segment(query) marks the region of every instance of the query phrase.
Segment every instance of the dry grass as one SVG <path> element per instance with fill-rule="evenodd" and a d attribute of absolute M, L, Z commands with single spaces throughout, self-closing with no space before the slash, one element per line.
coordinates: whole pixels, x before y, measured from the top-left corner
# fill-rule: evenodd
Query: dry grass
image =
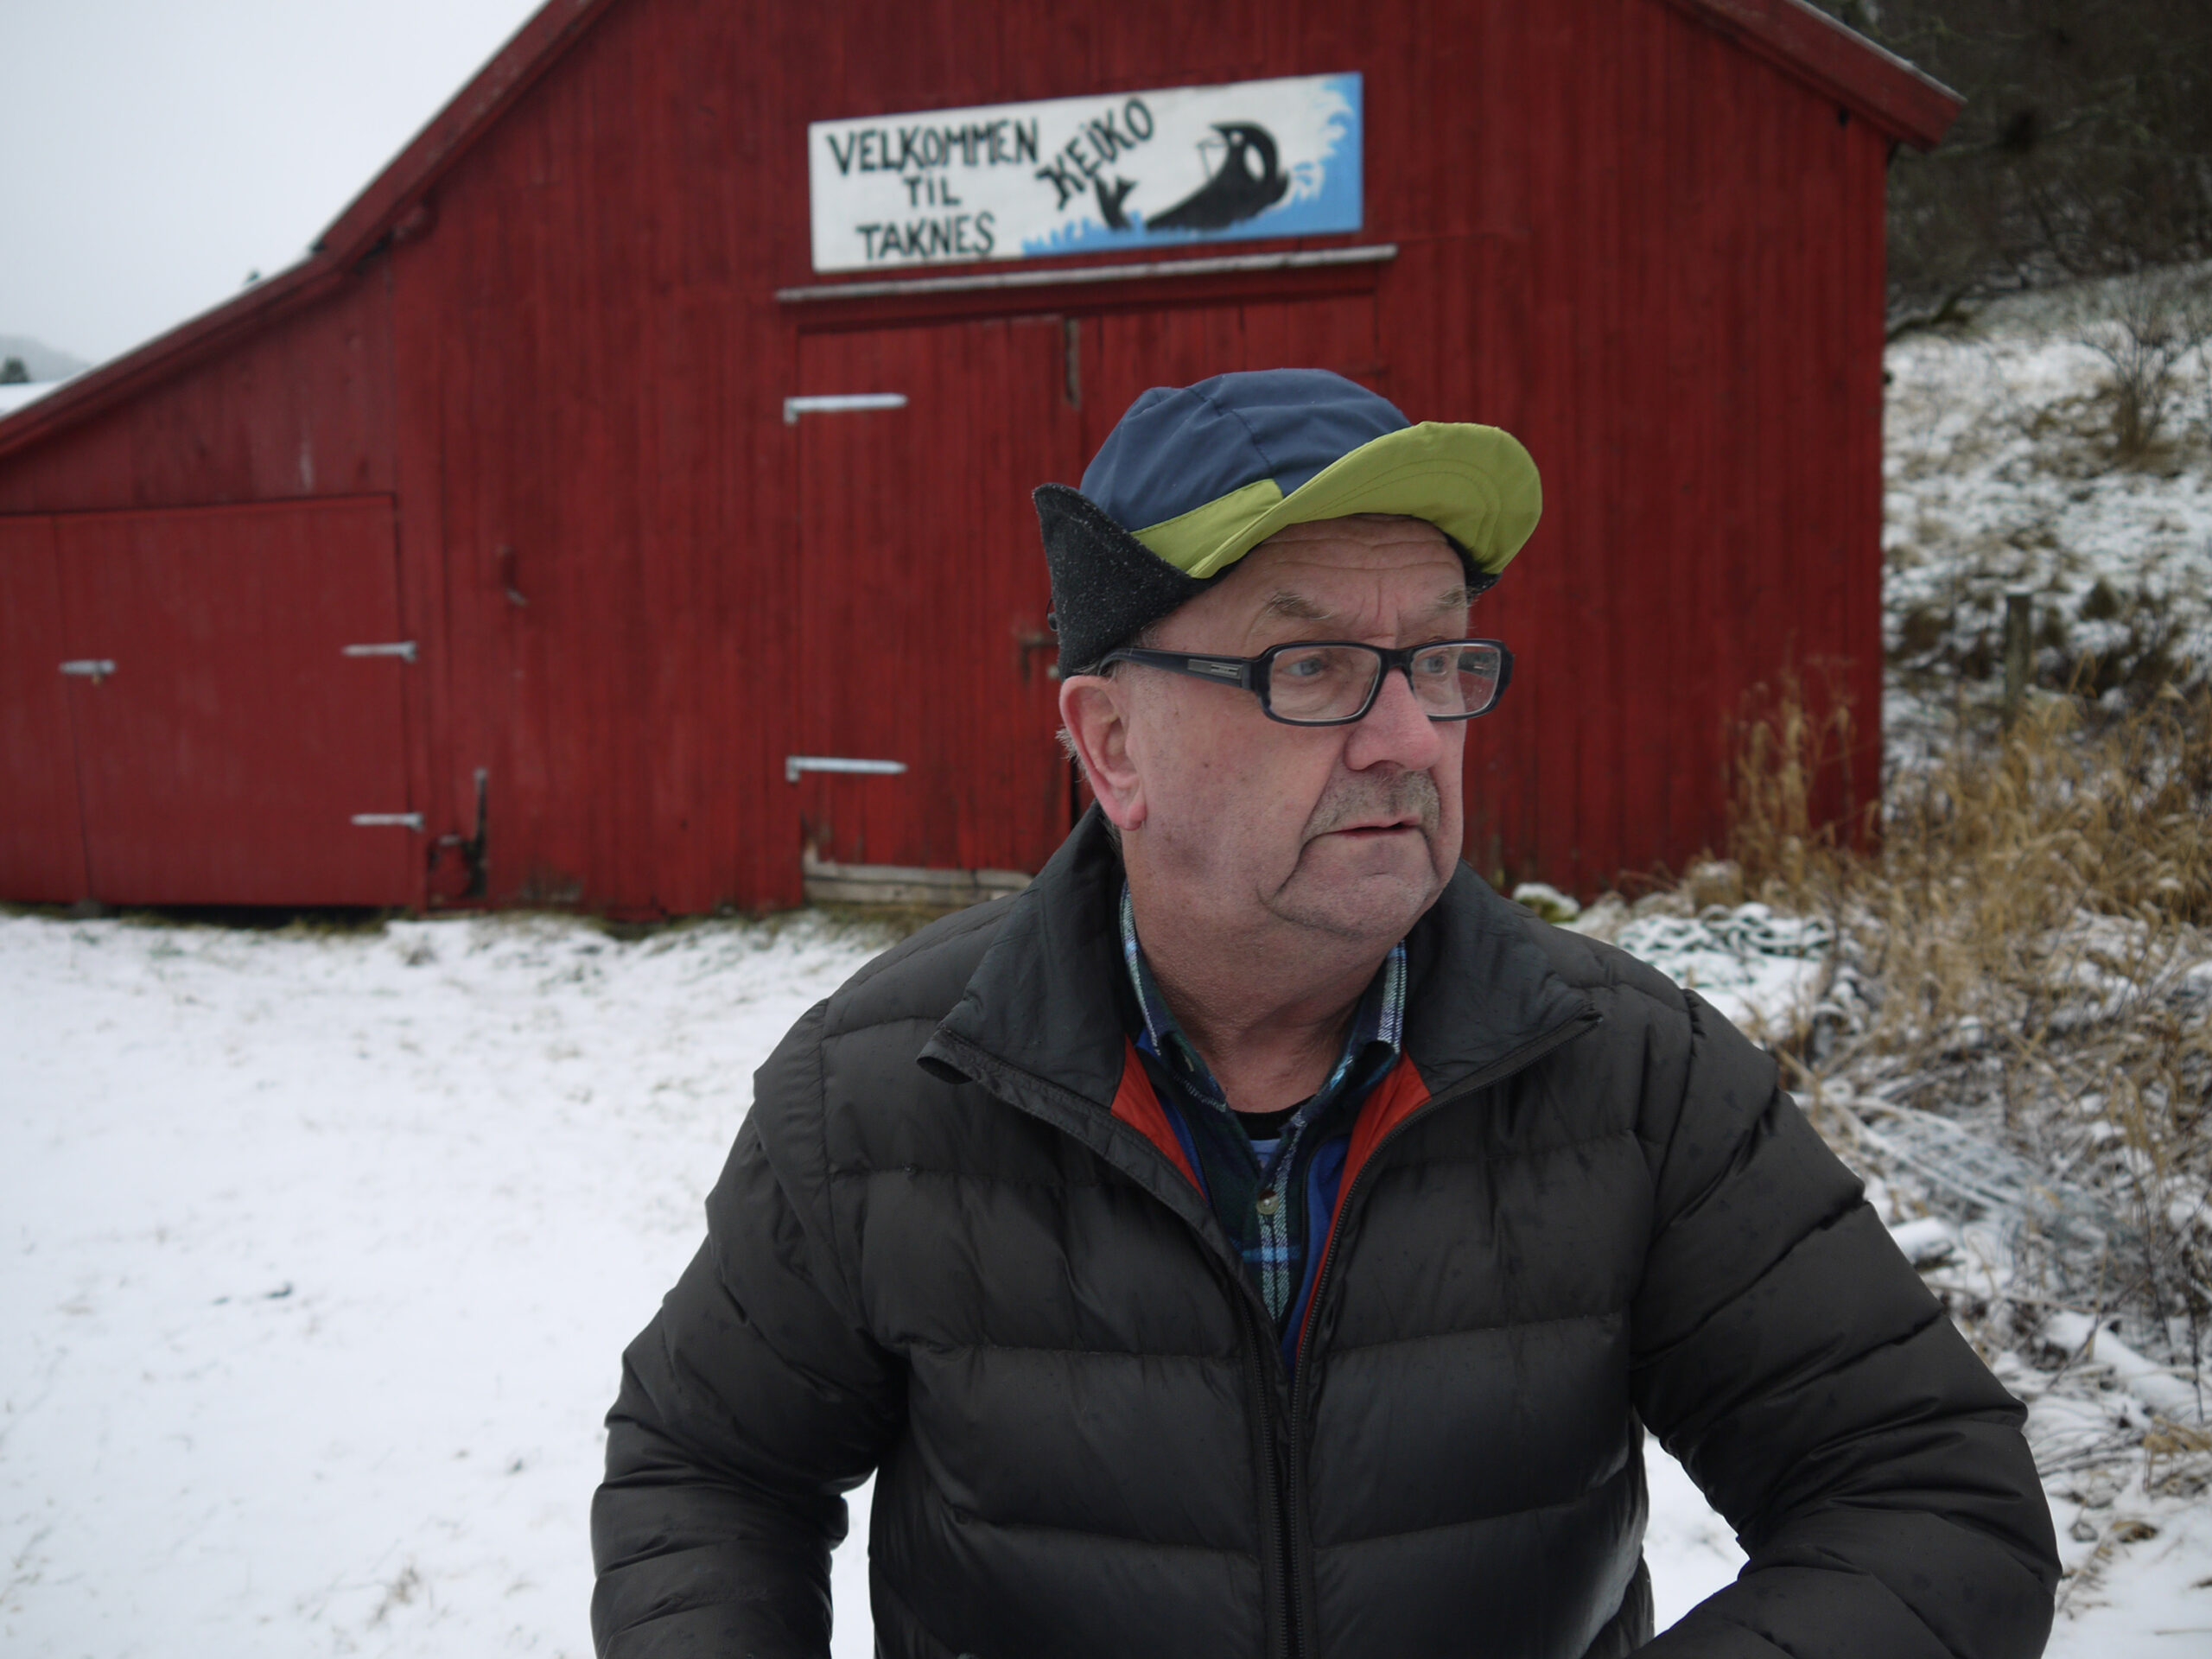
<path fill-rule="evenodd" d="M 1998 1228 L 2005 1236 L 2003 1268 L 1950 1298 L 1955 1313 L 1990 1351 L 2034 1352 L 2045 1319 L 2058 1306 L 2121 1320 L 2129 1342 L 2187 1379 L 2198 1377 L 2212 1325 L 2212 692 L 2166 690 L 2134 712 L 2103 719 L 2078 697 L 2036 697 L 2008 731 L 1962 709 L 1924 768 L 1893 780 L 1873 837 L 1815 813 L 1818 781 L 1850 738 L 1847 710 L 1809 710 L 1794 687 L 1741 736 L 1729 874 L 1740 896 L 1830 920 L 1839 941 L 1827 994 L 1784 1053 L 1822 1128 L 1904 1201 Z M 1935 1114 L 1964 1132 L 1984 1184 L 2018 1192 L 2018 1203 L 1976 1205 L 1867 1123 L 1885 1109 L 1923 1124 Z"/>
<path fill-rule="evenodd" d="M 2144 709 L 2092 724 L 2079 698 L 2035 698 L 2010 731 L 1986 730 L 1963 710 L 1925 768 L 1892 781 L 1872 851 L 1853 850 L 1850 823 L 1814 819 L 1813 784 L 1849 739 L 1847 709 L 1815 715 L 1786 693 L 1773 716 L 1749 724 L 1739 743 L 1730 851 L 1745 894 L 1789 910 L 1848 918 L 1864 949 L 1859 969 L 1880 988 L 1867 1037 L 1897 1051 L 1954 1041 L 1961 1020 L 2043 1027 L 2077 1000 L 2082 963 L 2142 981 L 2212 923 L 2212 692 L 2166 691 Z"/>

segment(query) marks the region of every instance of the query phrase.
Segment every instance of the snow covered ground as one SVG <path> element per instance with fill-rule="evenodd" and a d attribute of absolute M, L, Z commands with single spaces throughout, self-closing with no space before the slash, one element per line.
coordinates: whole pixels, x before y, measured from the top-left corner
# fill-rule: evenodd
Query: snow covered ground
<path fill-rule="evenodd" d="M 817 925 L 696 927 L 625 945 L 580 922 L 516 917 L 323 936 L 0 918 L 0 1313 L 12 1335 L 0 1354 L 0 1650 L 17 1656 L 588 1653 L 586 1511 L 621 1351 L 697 1244 L 702 1200 L 750 1097 L 749 1074 L 800 1011 L 837 984 L 868 952 Z"/>
<path fill-rule="evenodd" d="M 712 922 L 623 944 L 582 921 L 516 915 L 319 933 L 0 917 L 0 1312 L 12 1336 L 0 1353 L 0 1650 L 33 1659 L 173 1655 L 588 1655 L 586 1522 L 620 1352 L 696 1245 L 702 1200 L 749 1099 L 749 1074 L 796 1016 L 864 960 L 871 943 L 810 917 L 776 926 Z M 2141 1631 L 2212 1623 L 2212 1524 L 2200 1515 L 2151 1559 L 2136 1545 L 2052 1651 L 2082 1656 L 2170 1650 L 2115 1645 Z M 1729 1532 L 1669 1459 L 1653 1452 L 1650 1553 L 1663 1624 L 1729 1580 L 1742 1559 Z M 864 1493 L 836 1567 L 838 1659 L 867 1655 Z"/>

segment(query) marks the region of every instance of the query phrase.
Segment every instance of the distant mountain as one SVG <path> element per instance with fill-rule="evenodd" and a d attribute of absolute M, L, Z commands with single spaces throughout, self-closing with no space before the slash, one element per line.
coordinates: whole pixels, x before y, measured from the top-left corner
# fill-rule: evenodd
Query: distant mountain
<path fill-rule="evenodd" d="M 63 379 L 93 366 L 86 361 L 50 347 L 33 338 L 0 334 L 0 362 L 10 358 L 21 358 L 33 383 L 42 383 Z"/>

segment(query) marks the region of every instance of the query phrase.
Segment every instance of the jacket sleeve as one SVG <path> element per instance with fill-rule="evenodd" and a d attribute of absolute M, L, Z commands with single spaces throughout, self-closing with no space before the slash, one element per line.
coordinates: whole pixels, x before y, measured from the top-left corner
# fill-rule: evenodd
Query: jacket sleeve
<path fill-rule="evenodd" d="M 607 1475 L 594 1500 L 591 1531 L 597 1579 L 591 1610 L 594 1642 L 601 1659 L 677 1656 L 826 1656 L 830 1634 L 829 1555 L 847 1527 L 842 1496 L 874 1468 L 902 1412 L 903 1371 L 865 1332 L 831 1238 L 826 1158 L 821 1144 L 820 1007 L 801 1021 L 756 1078 L 755 1101 L 708 1205 L 709 1236 L 653 1319 L 625 1352 L 620 1391 L 608 1417 Z"/>
<path fill-rule="evenodd" d="M 1737 1582 L 1702 1604 L 1643 1651 L 1669 1659 L 2009 1659 L 2042 1653 L 2059 1567 L 2047 1503 L 2020 1428 L 2025 1414 L 1990 1375 L 1888 1236 L 1859 1185 L 1777 1085 L 1773 1064 L 1700 999 L 1689 995 L 1690 1047 L 1680 1090 L 1669 1109 L 1646 1109 L 1647 1149 L 1656 1176 L 1655 1235 L 1634 1309 L 1636 1400 L 1642 1417 L 1736 1529 L 1749 1558 Z"/>

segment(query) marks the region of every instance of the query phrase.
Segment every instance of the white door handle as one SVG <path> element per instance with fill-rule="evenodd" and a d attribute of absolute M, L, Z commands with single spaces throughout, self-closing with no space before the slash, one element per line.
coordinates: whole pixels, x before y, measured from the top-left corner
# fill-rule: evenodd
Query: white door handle
<path fill-rule="evenodd" d="M 796 784 L 803 772 L 813 772 L 877 775 L 893 775 L 903 773 L 908 769 L 905 762 L 889 760 L 796 755 L 786 755 L 785 766 L 787 782 Z"/>
<path fill-rule="evenodd" d="M 804 395 L 786 397 L 782 404 L 785 424 L 797 424 L 803 413 L 834 413 L 906 408 L 908 401 L 905 393 L 871 393 Z"/>

